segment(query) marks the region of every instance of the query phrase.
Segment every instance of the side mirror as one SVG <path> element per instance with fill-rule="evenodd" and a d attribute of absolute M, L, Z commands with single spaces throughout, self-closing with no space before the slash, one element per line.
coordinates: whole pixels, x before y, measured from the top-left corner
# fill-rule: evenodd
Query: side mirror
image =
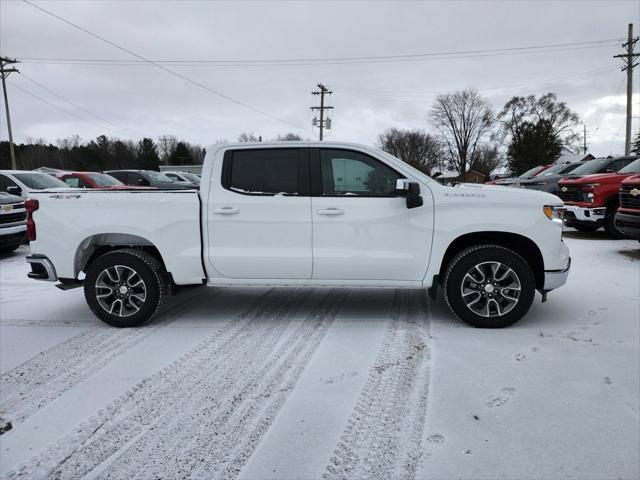
<path fill-rule="evenodd" d="M 402 196 L 406 197 L 406 202 L 407 208 L 414 208 L 419 207 L 423 205 L 423 200 L 420 194 L 420 186 L 418 182 L 407 180 L 409 179 L 400 179 L 396 181 L 396 186 L 395 195 Z"/>
<path fill-rule="evenodd" d="M 149 186 L 150 184 L 151 183 L 147 180 L 143 178 L 139 178 L 137 183 L 141 186 Z"/>
<path fill-rule="evenodd" d="M 8 186 L 6 192 L 12 195 L 20 196 L 22 194 L 22 190 L 20 187 L 16 186 Z"/>

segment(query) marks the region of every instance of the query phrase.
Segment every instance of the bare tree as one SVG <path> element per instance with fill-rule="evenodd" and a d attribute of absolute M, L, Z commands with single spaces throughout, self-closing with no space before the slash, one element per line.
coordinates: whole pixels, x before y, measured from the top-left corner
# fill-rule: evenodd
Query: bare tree
<path fill-rule="evenodd" d="M 259 141 L 259 138 L 254 135 L 253 133 L 248 133 L 244 132 L 240 134 L 238 138 L 238 142 L 244 143 L 247 142 L 255 142 Z"/>
<path fill-rule="evenodd" d="M 474 170 L 485 175 L 485 177 L 489 177 L 492 171 L 502 164 L 504 160 L 503 155 L 500 151 L 497 145 L 480 145 L 475 151 L 471 161 L 469 169 Z"/>
<path fill-rule="evenodd" d="M 275 139 L 275 141 L 299 141 L 303 140 L 302 137 L 294 133 L 288 132 L 290 133 L 288 133 L 284 135 L 278 135 Z"/>
<path fill-rule="evenodd" d="M 475 89 L 467 89 L 437 96 L 429 116 L 430 123 L 441 133 L 449 158 L 450 165 L 463 175 L 468 171 L 470 163 L 479 145 L 489 138 L 495 123 L 495 117 L 488 101 L 480 96 Z"/>
<path fill-rule="evenodd" d="M 443 159 L 443 151 L 441 143 L 432 136 L 425 132 L 417 129 L 411 130 L 401 130 L 394 128 L 386 130 L 378 136 L 378 147 L 387 152 L 395 156 L 430 176 L 434 167 L 439 167 Z"/>
<path fill-rule="evenodd" d="M 158 138 L 158 146 L 162 163 L 167 164 L 169 159 L 174 152 L 177 146 L 178 141 L 176 137 L 172 135 L 163 135 Z"/>

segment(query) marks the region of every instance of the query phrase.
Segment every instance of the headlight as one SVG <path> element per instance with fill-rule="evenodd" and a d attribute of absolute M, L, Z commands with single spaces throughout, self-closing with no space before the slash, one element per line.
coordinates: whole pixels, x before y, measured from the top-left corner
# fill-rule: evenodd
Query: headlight
<path fill-rule="evenodd" d="M 600 186 L 602 184 L 600 183 L 591 183 L 583 186 L 583 188 L 585 188 L 592 189 Z"/>
<path fill-rule="evenodd" d="M 544 213 L 550 220 L 555 221 L 562 222 L 563 220 L 566 209 L 564 206 L 555 206 L 545 205 L 543 208 Z"/>

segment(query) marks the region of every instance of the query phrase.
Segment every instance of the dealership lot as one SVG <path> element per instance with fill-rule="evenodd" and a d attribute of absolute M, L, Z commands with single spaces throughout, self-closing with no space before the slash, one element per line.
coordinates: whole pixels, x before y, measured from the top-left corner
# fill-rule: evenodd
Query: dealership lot
<path fill-rule="evenodd" d="M 574 260 L 567 285 L 551 294 L 544 305 L 538 296 L 528 315 L 513 327 L 502 330 L 474 330 L 453 317 L 441 299 L 434 303 L 417 290 L 321 289 L 190 289 L 173 298 L 164 314 L 143 328 L 113 329 L 93 318 L 79 289 L 66 292 L 26 279 L 25 247 L 0 260 L 0 416 L 6 432 L 0 436 L 0 476 L 11 478 L 133 478 L 369 478 L 637 478 L 640 474 L 640 327 L 640 243 L 632 240 L 609 240 L 603 232 L 587 234 L 571 230 L 564 234 Z"/>

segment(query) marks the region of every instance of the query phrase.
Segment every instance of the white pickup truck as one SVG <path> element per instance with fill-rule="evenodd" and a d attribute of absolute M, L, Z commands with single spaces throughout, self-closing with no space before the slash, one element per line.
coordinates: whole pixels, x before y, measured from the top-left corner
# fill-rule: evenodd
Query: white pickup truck
<path fill-rule="evenodd" d="M 287 286 L 428 288 L 433 299 L 440 287 L 451 310 L 464 321 L 476 327 L 504 327 L 520 319 L 530 307 L 537 289 L 545 300 L 547 292 L 565 284 L 570 265 L 569 251 L 562 239 L 562 200 L 548 193 L 488 185 L 443 186 L 393 156 L 373 148 L 347 143 L 285 142 L 211 146 L 207 151 L 200 190 L 78 191 L 34 192 L 27 202 L 29 234 L 31 238 L 30 278 L 56 282 L 64 289 L 84 285 L 85 298 L 94 314 L 110 325 L 124 327 L 139 325 L 155 315 L 174 286 L 205 284 L 209 286 Z"/>

